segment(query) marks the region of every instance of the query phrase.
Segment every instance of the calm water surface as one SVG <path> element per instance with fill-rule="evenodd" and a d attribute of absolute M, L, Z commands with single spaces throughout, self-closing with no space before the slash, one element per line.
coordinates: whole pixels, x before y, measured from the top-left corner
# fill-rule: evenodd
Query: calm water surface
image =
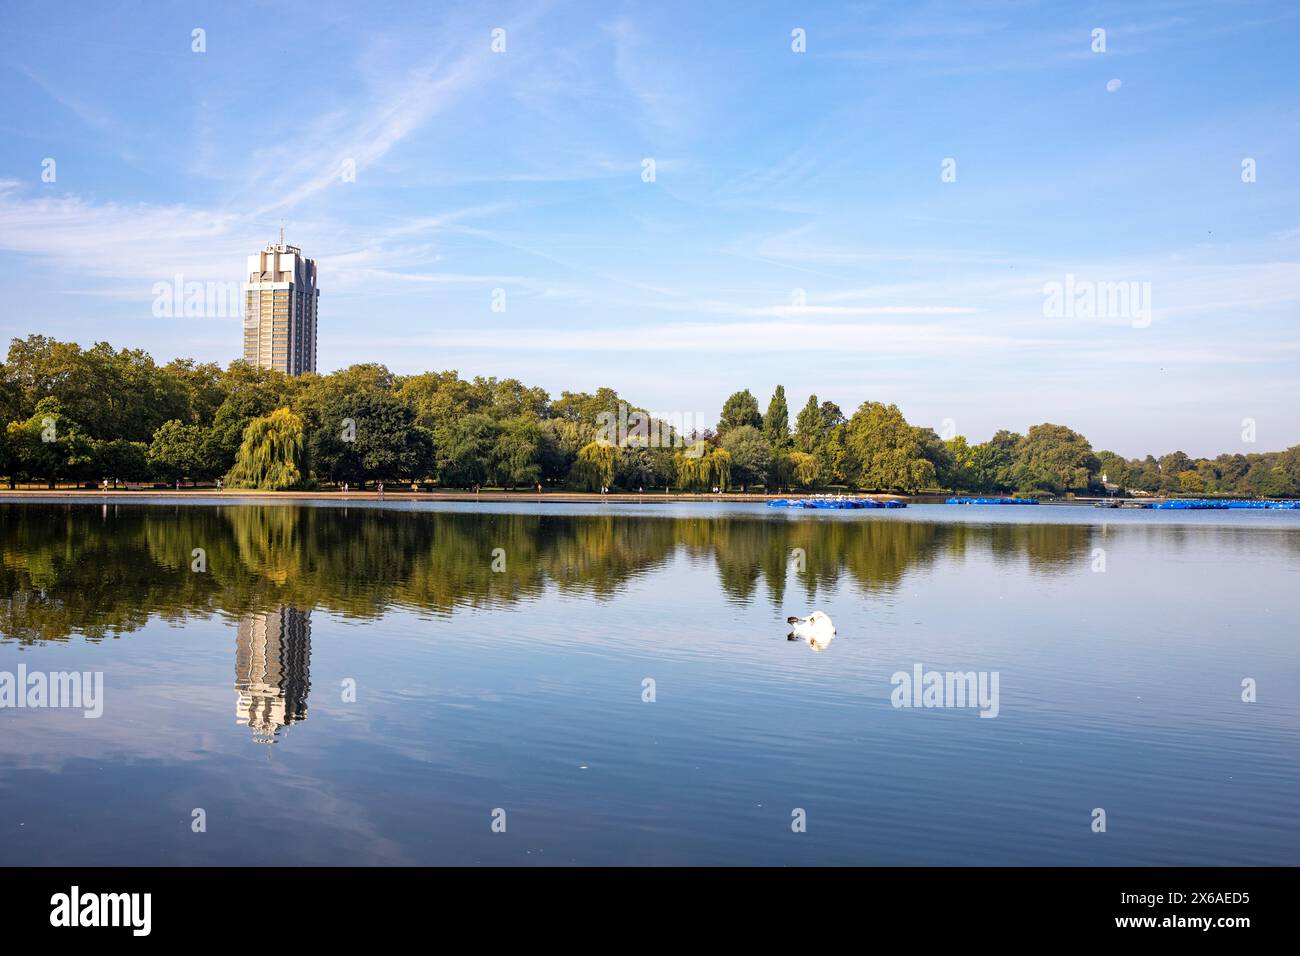
<path fill-rule="evenodd" d="M 1169 513 L 920 505 L 896 512 L 789 513 L 752 505 L 316 505 L 17 502 L 0 502 L 0 672 L 102 671 L 105 709 L 97 720 L 70 709 L 0 709 L 0 864 L 1299 864 L 1300 851 L 1300 512 Z M 892 674 L 925 670 L 999 673 L 999 716 L 981 719 L 977 708 L 894 708 Z M 785 618 L 819 608 L 832 617 L 839 633 L 824 651 L 786 640 Z M 1091 832 L 1093 808 L 1105 808 L 1108 832 Z M 207 833 L 191 832 L 193 809 L 206 811 Z M 806 833 L 791 831 L 794 808 L 806 811 Z M 493 809 L 505 810 L 506 833 L 492 833 Z M 1244 679 L 1255 680 L 1258 700 L 1242 702 Z M 191 570 L 199 548 L 207 570 Z"/>

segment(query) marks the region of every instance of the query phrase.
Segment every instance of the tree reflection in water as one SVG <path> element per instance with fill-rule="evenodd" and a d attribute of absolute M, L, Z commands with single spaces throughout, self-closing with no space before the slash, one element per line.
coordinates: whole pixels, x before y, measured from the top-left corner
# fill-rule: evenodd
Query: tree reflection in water
<path fill-rule="evenodd" d="M 784 606 L 787 587 L 798 587 L 808 601 L 846 582 L 869 593 L 895 589 L 910 570 L 979 549 L 1006 563 L 1022 562 L 1038 573 L 1058 572 L 1085 560 L 1097 528 L 1076 524 L 966 524 L 868 518 L 830 521 L 774 519 L 764 513 L 685 517 L 612 514 L 564 515 L 328 508 L 281 505 L 179 506 L 0 504 L 0 632 L 4 640 L 25 643 L 63 640 L 74 634 L 93 641 L 130 633 L 155 615 L 171 622 L 222 613 L 251 628 L 257 615 L 304 614 L 318 610 L 359 620 L 374 619 L 395 605 L 445 615 L 460 607 L 504 606 L 528 600 L 549 588 L 598 599 L 608 597 L 680 554 L 717 569 L 719 587 L 731 601 L 755 601 L 762 584 L 773 606 Z M 195 548 L 204 549 L 206 571 L 190 570 Z M 507 557 L 504 570 L 493 571 L 492 554 L 499 547 Z M 790 557 L 801 548 L 801 567 L 793 568 Z"/>
<path fill-rule="evenodd" d="M 27 644 L 81 637 L 94 641 L 131 633 L 155 615 L 172 623 L 221 614 L 235 623 L 236 719 L 262 741 L 273 741 L 283 729 L 307 717 L 312 611 L 371 621 L 395 606 L 446 616 L 458 607 L 504 607 L 533 599 L 548 589 L 601 600 L 679 556 L 715 571 L 726 600 L 744 605 L 758 599 L 761 587 L 774 607 L 783 608 L 789 587 L 799 588 L 810 607 L 820 593 L 848 584 L 870 594 L 896 589 L 910 570 L 981 549 L 1000 563 L 1025 562 L 1030 569 L 1051 574 L 1086 558 L 1095 530 L 1088 525 L 943 523 L 870 516 L 856 520 L 794 520 L 761 512 L 689 516 L 604 513 L 587 515 L 326 508 L 288 505 L 168 506 L 0 503 L 0 640 Z M 503 570 L 492 569 L 496 548 L 507 555 Z M 193 570 L 196 549 L 202 549 L 203 571 Z"/>

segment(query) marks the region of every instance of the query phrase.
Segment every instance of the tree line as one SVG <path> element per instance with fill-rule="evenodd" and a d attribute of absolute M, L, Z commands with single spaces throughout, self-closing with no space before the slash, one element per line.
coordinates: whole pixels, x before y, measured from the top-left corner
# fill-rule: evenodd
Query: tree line
<path fill-rule="evenodd" d="M 514 378 L 461 378 L 454 370 L 401 376 L 376 363 L 359 364 L 325 375 L 288 376 L 235 361 L 227 367 L 180 358 L 160 366 L 145 352 L 98 343 L 89 348 L 36 335 L 12 341 L 0 373 L 0 474 L 10 483 L 224 481 L 228 486 L 271 490 L 385 482 L 463 489 L 477 486 L 639 490 L 834 489 L 911 492 L 937 490 L 1044 495 L 1123 489 L 1166 494 L 1300 496 L 1300 445 L 1278 452 L 1193 459 L 1180 451 L 1135 460 L 1092 448 L 1086 437 L 1063 425 L 1042 422 L 1021 434 L 1003 430 L 979 444 L 908 423 L 896 405 L 866 401 L 847 417 L 836 404 L 810 395 L 792 424 L 783 386 L 777 386 L 764 413 L 750 390 L 737 391 L 724 402 L 716 429 L 682 433 L 607 388 L 551 396 Z M 637 422 L 610 435 L 610 420 Z"/>

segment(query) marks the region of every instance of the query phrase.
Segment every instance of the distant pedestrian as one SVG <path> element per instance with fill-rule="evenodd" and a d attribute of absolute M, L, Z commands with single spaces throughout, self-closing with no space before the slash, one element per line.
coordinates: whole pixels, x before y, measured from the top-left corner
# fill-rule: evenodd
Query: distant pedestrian
<path fill-rule="evenodd" d="M 377 483 L 377 489 L 379 498 L 382 500 L 383 496 L 384 486 L 382 481 Z"/>

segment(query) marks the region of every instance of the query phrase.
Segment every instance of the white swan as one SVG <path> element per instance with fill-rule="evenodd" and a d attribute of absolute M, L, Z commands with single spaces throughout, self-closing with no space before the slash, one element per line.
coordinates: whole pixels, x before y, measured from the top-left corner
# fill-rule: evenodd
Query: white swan
<path fill-rule="evenodd" d="M 801 640 L 807 643 L 816 651 L 824 650 L 835 637 L 836 630 L 831 620 L 825 613 L 817 610 L 807 617 L 801 618 L 792 616 L 787 619 L 788 624 L 793 626 L 786 639 L 791 641 Z"/>

